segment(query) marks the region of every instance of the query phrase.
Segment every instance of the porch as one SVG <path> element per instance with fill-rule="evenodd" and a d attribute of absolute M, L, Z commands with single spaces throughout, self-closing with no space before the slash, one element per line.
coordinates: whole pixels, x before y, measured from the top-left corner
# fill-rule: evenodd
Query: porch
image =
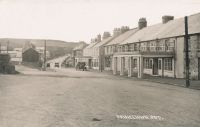
<path fill-rule="evenodd" d="M 124 76 L 133 77 L 143 78 L 143 75 L 146 74 L 153 76 L 170 77 L 176 77 L 175 74 L 175 62 L 174 55 L 172 54 L 149 54 L 139 53 L 137 54 L 115 54 L 113 57 L 113 74 L 116 75 L 120 75 Z"/>

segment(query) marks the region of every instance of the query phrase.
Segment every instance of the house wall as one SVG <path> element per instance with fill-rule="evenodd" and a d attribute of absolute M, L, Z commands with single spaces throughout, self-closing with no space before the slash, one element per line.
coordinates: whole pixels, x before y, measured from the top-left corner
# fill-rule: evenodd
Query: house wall
<path fill-rule="evenodd" d="M 189 51 L 190 65 L 190 71 L 191 75 L 190 75 L 191 77 L 189 78 L 194 79 L 198 79 L 198 59 L 200 56 L 199 52 L 198 51 L 199 47 L 200 49 L 200 35 L 193 35 L 195 36 L 190 36 L 189 47 L 190 53 Z"/>
<path fill-rule="evenodd" d="M 189 51 L 190 65 L 190 74 L 191 72 L 190 77 L 192 79 L 198 79 L 198 59 L 200 56 L 199 52 L 198 51 L 199 47 L 200 49 L 200 35 L 193 35 L 191 37 L 190 35 L 189 46 L 190 53 Z M 177 39 L 176 48 L 175 65 L 175 72 L 176 78 L 184 78 L 185 76 L 185 60 L 184 43 L 184 37 L 178 37 Z"/>
<path fill-rule="evenodd" d="M 125 57 L 124 70 L 125 75 L 128 75 L 129 62 L 129 57 Z"/>

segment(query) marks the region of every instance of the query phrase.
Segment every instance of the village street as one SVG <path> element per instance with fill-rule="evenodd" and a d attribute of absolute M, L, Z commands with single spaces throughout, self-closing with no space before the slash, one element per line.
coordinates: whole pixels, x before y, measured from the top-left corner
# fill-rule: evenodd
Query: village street
<path fill-rule="evenodd" d="M 200 126 L 200 91 L 181 87 L 143 81 L 133 78 L 126 78 L 103 73 L 83 71 L 77 71 L 73 69 L 69 69 L 53 71 L 43 71 L 22 67 L 16 67 L 22 74 L 14 75 L 0 75 L 0 127 L 138 127 L 167 127 L 173 127 L 178 126 L 183 127 L 196 127 Z M 117 115 L 131 116 L 133 117 L 117 118 Z M 150 116 L 158 116 L 154 119 L 146 119 Z M 137 115 L 140 118 L 136 118 Z M 145 118 L 140 116 L 146 116 Z"/>

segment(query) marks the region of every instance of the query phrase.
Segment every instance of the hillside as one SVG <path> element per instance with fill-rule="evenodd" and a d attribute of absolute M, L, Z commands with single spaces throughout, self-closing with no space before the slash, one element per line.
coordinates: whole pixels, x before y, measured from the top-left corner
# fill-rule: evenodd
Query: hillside
<path fill-rule="evenodd" d="M 47 49 L 49 52 L 50 50 L 51 58 L 53 58 L 59 56 L 61 56 L 72 52 L 72 49 L 78 45 L 78 43 L 74 42 L 68 42 L 57 40 L 48 40 L 46 41 Z M 34 43 L 33 44 L 37 47 L 43 47 L 44 45 L 44 40 L 34 39 L 14 39 L 10 38 L 6 39 L 2 38 L 1 40 L 0 38 L 0 44 L 3 45 L 3 46 L 8 44 L 9 46 L 9 50 L 13 50 L 15 48 L 23 48 L 24 44 L 28 42 Z"/>

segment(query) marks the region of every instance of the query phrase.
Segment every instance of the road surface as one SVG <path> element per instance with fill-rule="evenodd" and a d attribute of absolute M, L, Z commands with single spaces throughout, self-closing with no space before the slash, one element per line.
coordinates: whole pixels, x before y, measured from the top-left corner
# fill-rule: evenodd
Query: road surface
<path fill-rule="evenodd" d="M 22 73 L 18 75 L 0 75 L 0 127 L 138 127 L 173 127 L 177 126 L 182 127 L 200 127 L 200 91 L 196 90 L 150 82 L 127 78 L 119 77 L 101 73 L 76 71 L 73 69 L 69 69 L 46 72 L 22 67 L 16 67 Z M 153 118 L 152 116 L 157 116 Z"/>

